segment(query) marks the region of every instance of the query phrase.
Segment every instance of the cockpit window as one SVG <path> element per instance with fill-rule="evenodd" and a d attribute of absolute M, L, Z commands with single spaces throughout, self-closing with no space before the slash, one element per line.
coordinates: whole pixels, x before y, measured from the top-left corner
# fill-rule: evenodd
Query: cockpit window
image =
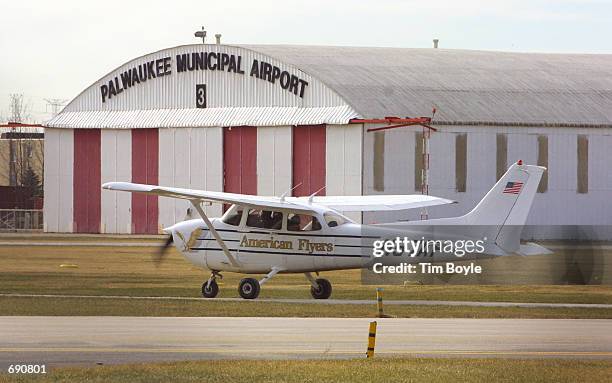
<path fill-rule="evenodd" d="M 247 219 L 246 225 L 250 227 L 262 228 L 267 229 L 276 230 L 280 230 L 282 226 L 282 213 L 277 211 L 264 210 L 258 209 L 251 209 L 248 214 Z"/>
<path fill-rule="evenodd" d="M 304 214 L 297 214 L 289 213 L 287 217 L 287 231 L 314 231 L 321 230 L 321 225 L 317 218 L 313 216 Z"/>
<path fill-rule="evenodd" d="M 326 212 L 328 213 L 324 213 L 324 218 L 326 222 L 329 227 L 336 227 L 344 224 L 347 223 L 347 220 L 341 216 L 337 214 Z"/>
<path fill-rule="evenodd" d="M 223 222 L 229 225 L 235 226 L 239 226 L 240 224 L 243 213 L 243 208 L 239 206 L 235 205 L 232 205 L 225 214 L 222 219 L 222 223 Z"/>

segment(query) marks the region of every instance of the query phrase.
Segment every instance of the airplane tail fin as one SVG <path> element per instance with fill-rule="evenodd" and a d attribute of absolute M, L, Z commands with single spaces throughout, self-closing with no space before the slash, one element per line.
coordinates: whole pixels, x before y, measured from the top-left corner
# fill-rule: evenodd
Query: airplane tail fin
<path fill-rule="evenodd" d="M 510 225 L 522 225 L 526 222 L 528 214 L 530 210 L 542 175 L 546 168 L 532 165 L 524 165 L 520 162 L 513 164 L 493 187 L 477 205 L 477 206 L 463 217 L 472 224 L 497 225 L 501 224 Z"/>
<path fill-rule="evenodd" d="M 488 232 L 489 238 L 495 238 L 495 243 L 503 250 L 509 252 L 520 252 L 520 235 L 525 224 L 542 176 L 546 168 L 532 165 L 524 165 L 520 161 L 511 166 L 507 171 L 471 212 L 459 218 L 463 224 L 489 227 Z"/>
<path fill-rule="evenodd" d="M 455 235 L 459 237 L 465 237 L 485 239 L 487 244 L 487 253 L 501 255 L 512 253 L 526 255 L 547 254 L 549 250 L 531 245 L 520 245 L 520 239 L 521 233 L 530 212 L 540 180 L 546 168 L 533 165 L 524 165 L 520 161 L 510 166 L 508 170 L 476 206 L 469 213 L 458 217 L 434 219 L 404 223 L 393 223 L 392 226 L 409 230 L 419 226 L 428 226 L 441 235 Z"/>

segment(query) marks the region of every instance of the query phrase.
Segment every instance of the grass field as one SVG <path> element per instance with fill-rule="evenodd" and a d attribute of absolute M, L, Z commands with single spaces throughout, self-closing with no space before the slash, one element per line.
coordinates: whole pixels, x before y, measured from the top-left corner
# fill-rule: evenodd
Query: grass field
<path fill-rule="evenodd" d="M 0 373 L 0 382 L 82 382 L 253 382 L 419 382 L 424 381 L 447 382 L 573 382 L 577 381 L 608 382 L 612 373 L 612 361 L 542 359 L 412 358 L 377 358 L 370 360 L 224 360 L 88 367 L 51 368 L 45 376 L 17 376 Z M 165 296 L 199 297 L 201 283 L 208 277 L 203 271 L 193 267 L 174 251 L 159 268 L 150 259 L 155 247 L 16 247 L 0 246 L 0 293 L 83 295 Z M 334 285 L 333 299 L 372 299 L 372 305 L 343 305 L 293 304 L 254 301 L 224 302 L 212 300 L 140 300 L 87 298 L 0 297 L 0 315 L 115 315 L 138 316 L 270 316 L 293 317 L 372 317 L 375 313 L 375 285 L 362 285 L 359 270 L 323 273 Z M 579 303 L 612 303 L 612 286 L 515 286 L 385 285 L 385 300 L 401 299 Z M 612 309 L 542 308 L 386 305 L 385 313 L 400 317 L 536 318 L 612 318 Z M 278 275 L 262 288 L 261 298 L 310 298 L 308 284 L 302 275 Z M 237 285 L 241 275 L 226 274 L 220 284 L 222 297 L 238 297 Z M 60 264 L 76 264 L 79 268 L 59 268 Z M 80 237 L 80 242 L 92 239 Z"/>
<path fill-rule="evenodd" d="M 1 246 L 0 251 L 0 293 L 83 295 L 166 296 L 200 297 L 200 286 L 207 277 L 205 272 L 192 266 L 173 249 L 166 262 L 157 268 L 153 263 L 150 256 L 158 249 L 150 247 L 113 247 Z M 409 285 L 384 285 L 385 300 L 401 299 L 576 303 L 612 303 L 612 286 L 592 285 L 541 286 L 519 285 L 493 286 L 465 285 Z M 0 297 L 0 315 L 244 315 L 245 302 L 187 302 L 104 300 L 102 306 L 98 300 L 86 300 L 58 299 Z M 386 306 L 391 315 L 414 317 L 540 317 L 612 318 L 612 309 L 568 309 L 496 308 L 408 306 Z M 347 305 L 324 307 L 308 304 L 279 304 L 248 301 L 249 315 L 313 316 L 369 316 L 374 309 L 367 306 Z M 375 285 L 361 285 L 360 270 L 322 273 L 333 283 L 333 299 L 375 299 Z M 309 285 L 302 274 L 292 275 L 278 275 L 262 288 L 260 298 L 310 298 Z M 227 273 L 220 283 L 220 297 L 238 297 L 237 286 L 241 275 Z M 76 264 L 79 268 L 60 268 L 60 264 Z"/>
<path fill-rule="evenodd" d="M 103 299 L 76 298 L 0 297 L 0 315 L 102 316 L 106 315 L 117 316 L 208 316 L 215 317 L 232 316 L 241 317 L 250 316 L 290 317 L 375 317 L 376 307 L 374 302 L 370 305 L 345 304 L 341 305 L 323 305 L 250 301 L 228 302 L 211 300 L 193 301 Z M 612 309 L 592 308 L 544 308 L 498 307 L 440 306 L 417 305 L 387 305 L 384 313 L 398 317 L 443 318 L 562 318 L 607 319 L 612 318 Z"/>
<path fill-rule="evenodd" d="M 532 360 L 498 359 L 449 359 L 419 358 L 385 359 L 375 358 L 371 360 L 303 361 L 251 361 L 237 360 L 167 363 L 117 366 L 103 366 L 92 368 L 61 368 L 52 370 L 45 376 L 23 376 L 17 377 L 0 374 L 0 382 L 16 381 L 89 382 L 203 382 L 211 383 L 246 382 L 389 382 L 397 381 L 406 382 L 568 382 L 588 381 L 593 383 L 600 382 L 608 382 L 612 373 L 612 361 L 577 361 L 546 359 Z"/>

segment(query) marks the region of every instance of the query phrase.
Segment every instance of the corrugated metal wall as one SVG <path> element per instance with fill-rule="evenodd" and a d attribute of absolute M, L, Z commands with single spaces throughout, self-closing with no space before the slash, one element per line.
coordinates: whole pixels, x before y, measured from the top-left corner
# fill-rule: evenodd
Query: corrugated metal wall
<path fill-rule="evenodd" d="M 345 126 L 279 127 L 191 128 L 116 130 L 91 130 L 47 129 L 48 152 L 46 161 L 45 186 L 46 231 L 71 232 L 86 222 L 84 232 L 155 234 L 162 228 L 183 220 L 198 217 L 187 201 L 102 190 L 101 183 L 112 181 L 127 181 L 149 184 L 157 184 L 196 189 L 279 196 L 291 188 L 296 180 L 306 181 L 307 190 L 295 191 L 290 195 L 307 195 L 327 184 L 321 195 L 361 194 L 361 125 Z M 205 208 L 212 217 L 221 215 L 222 208 L 216 204 Z M 353 214 L 353 218 L 361 220 L 360 214 Z M 79 193 L 73 199 L 73 189 Z M 78 210 L 83 217 L 73 213 Z"/>
<path fill-rule="evenodd" d="M 363 184 L 362 175 L 363 137 L 363 124 L 352 124 L 350 125 L 327 125 L 326 132 L 326 195 L 361 195 Z M 361 213 L 349 213 L 346 215 L 360 223 L 362 219 Z"/>
<path fill-rule="evenodd" d="M 44 230 L 47 232 L 73 232 L 73 197 L 74 163 L 74 139 L 73 130 L 69 129 L 55 129 L 45 128 L 45 138 L 44 161 L 45 165 L 44 180 Z"/>
<path fill-rule="evenodd" d="M 130 130 L 119 130 L 101 129 L 101 183 L 115 181 L 124 182 L 132 179 L 132 134 Z M 132 197 L 131 193 L 119 193 L 114 191 L 101 190 L 101 233 L 120 233 L 124 234 L 131 233 L 131 209 Z"/>
<path fill-rule="evenodd" d="M 257 127 L 257 194 L 267 196 L 279 196 L 292 188 L 292 126 L 280 126 L 278 127 Z"/>
<path fill-rule="evenodd" d="M 612 205 L 608 202 L 612 191 L 612 173 L 610 169 L 609 149 L 612 145 L 612 129 L 500 127 L 448 126 L 438 126 L 440 131 L 432 134 L 430 142 L 430 194 L 455 200 L 460 203 L 454 205 L 430 208 L 429 213 L 430 218 L 461 215 L 472 209 L 497 180 L 496 171 L 498 135 L 504 135 L 507 143 L 507 165 L 520 159 L 529 164 L 536 164 L 538 159 L 538 137 L 546 136 L 548 141 L 548 186 L 545 192 L 537 194 L 527 224 L 558 226 L 558 230 L 554 228 L 538 228 L 539 232 L 531 232 L 527 234 L 536 238 L 563 238 L 564 234 L 561 225 L 612 225 Z M 384 153 L 377 149 L 376 155 L 384 155 L 384 191 L 375 190 L 375 135 L 365 131 L 371 125 L 364 128 L 364 174 L 363 186 L 365 194 L 403 194 L 421 193 L 415 177 L 415 139 L 421 128 L 403 128 L 385 131 Z M 457 192 L 456 187 L 455 161 L 456 155 L 456 136 L 467 133 L 467 175 L 466 192 Z M 579 134 L 588 137 L 588 194 L 577 193 L 577 159 L 578 153 L 577 144 Z M 364 215 L 365 222 L 383 222 L 401 219 L 419 219 L 419 211 L 370 213 Z M 599 233 L 612 240 L 611 232 Z"/>
<path fill-rule="evenodd" d="M 191 189 L 218 191 L 223 191 L 223 150 L 223 137 L 222 128 L 193 128 L 159 129 L 160 140 L 159 155 L 159 184 Z M 188 201 L 161 197 L 159 201 L 159 223 L 161 227 L 168 227 L 179 221 L 199 217 Z M 213 217 L 219 216 L 222 208 L 217 204 L 205 206 L 205 211 Z"/>
<path fill-rule="evenodd" d="M 609 149 L 612 145 L 612 129 L 531 128 L 439 126 L 440 132 L 433 134 L 431 140 L 430 194 L 457 200 L 459 204 L 428 209 L 430 217 L 455 216 L 469 211 L 484 195 L 496 181 L 499 135 L 505 136 L 508 163 L 522 158 L 526 163 L 538 162 L 541 137 L 545 136 L 548 143 L 548 187 L 545 192 L 537 194 L 528 225 L 612 225 L 612 208 L 608 201 L 612 191 L 612 175 L 610 171 Z M 294 127 L 251 127 L 245 137 L 247 149 L 242 148 L 243 134 L 238 134 L 228 143 L 241 144 L 238 150 L 227 148 L 223 154 L 223 128 L 166 129 L 145 131 L 131 131 L 101 130 L 100 135 L 100 183 L 108 181 L 133 181 L 209 190 L 223 190 L 223 157 L 232 159 L 230 166 L 248 164 L 249 187 L 259 194 L 280 195 L 293 185 L 295 167 L 301 157 L 294 152 Z M 365 194 L 385 194 L 420 193 L 415 165 L 418 128 L 397 129 L 384 132 L 384 145 L 375 148 L 375 134 L 365 132 L 366 127 L 357 124 L 345 126 L 326 126 L 325 131 L 325 178 L 327 195 L 360 195 L 362 187 Z M 74 131 L 67 129 L 46 129 L 45 213 L 45 230 L 52 232 L 73 232 L 79 220 L 75 207 L 81 204 L 74 192 L 79 172 L 79 137 L 75 146 Z M 101 191 L 100 231 L 109 233 L 158 232 L 159 227 L 167 226 L 188 217 L 188 202 L 162 198 L 159 202 L 159 209 L 154 208 L 154 202 L 126 193 Z M 466 192 L 457 192 L 455 169 L 457 134 L 467 134 L 467 153 Z M 587 193 L 578 193 L 578 144 L 580 134 L 588 141 Z M 419 219 L 419 211 L 365 214 L 365 222 L 380 222 L 401 219 Z M 552 228 L 547 232 L 534 233 L 535 237 L 561 237 L 565 234 Z M 379 171 L 383 170 L 381 192 L 374 188 L 375 171 Z M 79 195 L 93 195 L 94 188 L 84 184 L 85 191 L 77 191 Z M 213 217 L 221 213 L 220 206 L 206 207 Z M 243 189 L 243 168 L 235 166 L 241 174 L 237 184 Z M 246 149 L 249 160 L 236 160 L 237 153 L 241 155 Z M 382 156 L 384 162 L 375 167 L 374 155 Z M 83 203 L 95 205 L 95 200 Z"/>
<path fill-rule="evenodd" d="M 115 69 L 85 90 L 66 107 L 63 112 L 98 110 L 106 111 L 113 110 L 188 109 L 195 109 L 195 84 L 207 84 L 207 108 L 272 106 L 279 107 L 322 107 L 347 106 L 346 102 L 324 84 L 301 70 L 270 57 L 247 49 L 225 45 L 203 44 L 195 44 L 166 49 L 137 58 Z M 121 73 L 160 58 L 171 57 L 173 61 L 172 71 L 170 75 L 147 80 L 131 87 L 116 96 L 102 102 L 100 86 L 107 84 L 117 76 L 120 82 Z M 217 70 L 198 70 L 176 73 L 176 55 L 196 53 L 202 51 L 239 55 L 242 57 L 242 68 L 246 73 L 241 74 Z M 253 60 L 264 61 L 308 82 L 307 91 L 300 97 L 280 87 L 278 81 L 274 83 L 250 75 L 251 64 Z"/>

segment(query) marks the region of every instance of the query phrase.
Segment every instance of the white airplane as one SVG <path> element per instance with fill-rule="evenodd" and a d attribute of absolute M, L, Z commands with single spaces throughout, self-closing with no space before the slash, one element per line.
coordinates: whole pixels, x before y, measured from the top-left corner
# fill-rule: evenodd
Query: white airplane
<path fill-rule="evenodd" d="M 527 218 L 540 180 L 545 168 L 531 165 L 524 165 L 520 161 L 510 166 L 505 174 L 476 206 L 472 211 L 460 217 L 366 225 L 357 224 L 339 212 L 356 211 L 390 211 L 420 208 L 455 203 L 451 200 L 425 195 L 317 196 L 297 197 L 271 197 L 197 190 L 119 182 L 110 182 L 103 185 L 104 189 L 134 192 L 189 200 L 202 219 L 185 220 L 163 230 L 170 236 L 164 248 L 173 243 L 187 260 L 196 266 L 212 271 L 209 279 L 202 284 L 202 296 L 213 299 L 218 293 L 217 278 L 222 278 L 221 272 L 233 272 L 247 274 L 267 274 L 260 280 L 246 277 L 239 282 L 239 294 L 246 299 L 254 299 L 259 295 L 260 287 L 278 273 L 303 273 L 311 284 L 311 294 L 316 299 L 328 299 L 332 291 L 331 283 L 326 279 L 312 277 L 322 271 L 368 268 L 378 262 L 388 265 L 397 265 L 401 263 L 446 262 L 459 259 L 456 255 L 443 252 L 441 248 L 380 258 L 373 256 L 373 241 L 405 237 L 416 239 L 441 240 L 485 240 L 484 252 L 465 254 L 461 259 L 485 258 L 513 254 L 529 255 L 550 253 L 545 249 L 535 244 L 520 245 L 520 235 Z M 230 208 L 219 218 L 209 219 L 202 206 L 210 203 L 231 204 Z"/>

